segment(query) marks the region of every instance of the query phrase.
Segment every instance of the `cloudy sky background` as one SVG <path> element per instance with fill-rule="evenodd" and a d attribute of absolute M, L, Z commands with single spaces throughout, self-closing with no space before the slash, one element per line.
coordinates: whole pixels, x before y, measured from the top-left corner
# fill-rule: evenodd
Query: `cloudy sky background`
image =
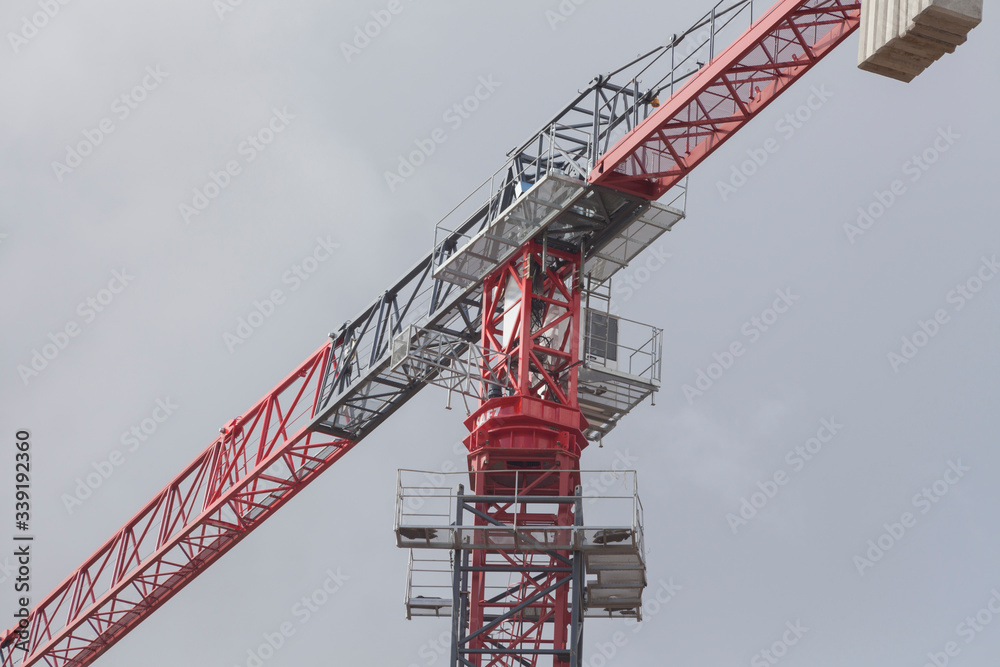
<path fill-rule="evenodd" d="M 224 423 L 242 413 L 431 247 L 434 224 L 592 78 L 688 27 L 709 4 L 587 1 L 554 29 L 547 14 L 558 2 L 451 3 L 408 0 L 378 38 L 348 61 L 341 46 L 387 2 L 246 1 L 220 17 L 210 0 L 137 3 L 108 0 L 69 3 L 17 53 L 6 35 L 39 9 L 34 1 L 12 0 L 0 7 L 0 142 L 0 322 L 0 419 L 2 540 L 12 535 L 12 445 L 16 429 L 31 428 L 34 446 L 35 589 L 48 592 L 97 548 L 210 442 Z M 636 461 L 646 518 L 651 592 L 672 579 L 682 590 L 637 631 L 617 621 L 588 621 L 586 644 L 591 657 L 619 630 L 628 640 L 608 664 L 748 665 L 798 620 L 809 630 L 781 661 L 782 665 L 920 666 L 955 640 L 958 667 L 993 667 L 1000 647 L 1000 619 L 970 637 L 957 627 L 1000 590 L 1000 456 L 996 454 L 1000 280 L 993 280 L 959 311 L 947 295 L 1000 251 L 996 201 L 999 34 L 989 15 L 967 43 L 908 86 L 856 70 L 856 36 L 830 56 L 694 173 L 687 218 L 660 245 L 672 258 L 620 307 L 624 315 L 665 328 L 663 391 L 585 455 L 585 468 L 602 469 L 626 453 Z M 453 449 L 464 434 L 460 411 L 444 411 L 445 394 L 431 387 L 116 647 L 97 664 L 235 666 L 286 620 L 297 632 L 265 665 L 444 665 L 434 645 L 448 622 L 403 620 L 406 553 L 395 548 L 391 530 L 395 469 L 463 464 Z M 390 192 L 383 173 L 443 122 L 444 111 L 475 91 L 479 77 L 493 77 L 501 86 L 407 182 Z M 69 512 L 62 497 L 121 445 L 120 436 L 168 399 L 180 407 L 81 505 Z M 230 351 L 223 337 L 275 288 L 288 298 L 245 343 Z M 748 350 L 704 395 L 688 401 L 682 389 L 735 340 Z M 202 213 L 186 222 L 178 209 L 231 159 L 243 169 Z M 940 308 L 950 319 L 911 362 L 894 370 L 886 358 Z M 779 470 L 790 480 L 736 535 L 725 518 Z M 71 320 L 82 330 L 37 377 L 23 381 L 17 370 Z M 781 146 L 747 184 L 724 200 L 717 185 L 768 139 Z M 59 180 L 51 165 L 107 117 L 115 128 L 79 166 Z M 308 623 L 300 624 L 291 609 L 338 568 L 350 580 Z M 897 178 L 907 189 L 869 230 L 850 241 L 844 229 Z M 917 523 L 863 576 L 854 562 L 906 511 Z M 796 472 L 785 454 L 816 434 L 824 418 L 844 426 L 818 456 Z M 800 299 L 753 344 L 740 329 L 772 304 L 779 289 Z M 281 277 L 314 250 L 320 237 L 341 246 L 295 291 Z M 248 163 L 239 145 L 267 124 L 277 109 L 293 116 L 275 141 Z M 957 462 L 970 469 L 925 515 L 911 500 Z M 116 270 L 135 277 L 88 323 L 77 306 L 107 286 Z M 790 138 L 776 124 L 808 102 L 813 86 L 833 94 Z M 114 102 L 142 82 L 149 67 L 166 76 L 125 119 Z M 950 131 L 953 141 L 917 182 L 903 166 Z M 10 620 L 13 584 L 0 570 L 0 615 Z"/>

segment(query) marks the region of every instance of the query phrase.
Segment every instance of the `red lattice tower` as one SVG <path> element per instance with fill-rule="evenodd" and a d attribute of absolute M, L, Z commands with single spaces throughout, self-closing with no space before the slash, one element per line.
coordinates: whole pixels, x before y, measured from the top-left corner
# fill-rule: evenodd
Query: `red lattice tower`
<path fill-rule="evenodd" d="M 510 388 L 492 391 L 465 423 L 472 433 L 466 438 L 473 495 L 504 500 L 476 502 L 475 526 L 515 526 L 531 535 L 546 534 L 545 545 L 567 548 L 543 549 L 529 541 L 524 548 L 477 549 L 472 551 L 471 585 L 468 592 L 467 659 L 474 665 L 536 665 L 543 655 L 552 655 L 554 665 L 569 665 L 569 633 L 573 623 L 571 529 L 575 520 L 574 503 L 556 501 L 539 511 L 538 499 L 573 497 L 580 483 L 579 459 L 587 442 L 582 431 L 587 426 L 576 400 L 581 318 L 579 254 L 545 248 L 534 242 L 486 280 L 484 287 L 482 342 L 486 357 L 484 377 L 500 377 Z M 476 531 L 476 543 L 504 536 L 511 533 L 498 529 Z M 500 591 L 489 585 L 505 575 L 508 585 Z M 515 496 L 532 502 L 513 502 Z"/>

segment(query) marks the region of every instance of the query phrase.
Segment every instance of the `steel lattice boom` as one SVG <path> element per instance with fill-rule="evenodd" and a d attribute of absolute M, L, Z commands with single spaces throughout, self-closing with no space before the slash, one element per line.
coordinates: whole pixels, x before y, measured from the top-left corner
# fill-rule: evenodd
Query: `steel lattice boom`
<path fill-rule="evenodd" d="M 318 407 L 322 375 L 331 350 L 328 343 L 309 357 L 304 363 L 241 417 L 231 421 L 213 443 L 90 558 L 33 609 L 28 657 L 14 649 L 2 664 L 69 666 L 89 664 L 257 527 L 310 482 L 352 448 L 354 442 L 311 431 L 308 426 Z"/>
<path fill-rule="evenodd" d="M 658 199 L 860 26 L 860 1 L 832 0 L 782 0 L 737 41 L 698 72 L 678 95 L 672 97 L 596 163 L 589 181 L 653 200 Z"/>

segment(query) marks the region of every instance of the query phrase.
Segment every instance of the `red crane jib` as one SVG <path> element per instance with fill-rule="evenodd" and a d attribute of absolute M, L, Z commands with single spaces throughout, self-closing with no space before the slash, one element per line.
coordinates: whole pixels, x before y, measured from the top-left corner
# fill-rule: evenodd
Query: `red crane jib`
<path fill-rule="evenodd" d="M 668 100 L 599 159 L 589 177 L 590 182 L 655 201 L 684 178 L 699 164 L 860 26 L 860 2 L 833 2 L 821 0 L 782 0 L 734 43 L 708 63 Z"/>

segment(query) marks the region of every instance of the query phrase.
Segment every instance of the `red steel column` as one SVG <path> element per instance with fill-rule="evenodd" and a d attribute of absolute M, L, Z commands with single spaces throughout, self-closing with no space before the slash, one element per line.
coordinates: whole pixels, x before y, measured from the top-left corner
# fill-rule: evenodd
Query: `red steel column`
<path fill-rule="evenodd" d="M 482 344 L 487 356 L 483 375 L 503 378 L 509 388 L 494 391 L 466 421 L 472 493 L 479 496 L 573 496 L 579 483 L 579 457 L 587 442 L 582 432 L 587 424 L 577 404 L 577 370 L 580 354 L 581 311 L 579 254 L 547 249 L 533 242 L 484 283 Z M 565 575 L 530 568 L 567 568 L 571 557 L 568 531 L 552 531 L 558 548 L 551 550 L 480 549 L 473 551 L 468 634 L 473 635 L 498 616 L 565 579 Z M 485 652 L 466 656 L 475 665 L 569 664 L 564 653 L 548 661 L 540 651 L 566 651 L 571 614 L 568 582 L 531 603 L 520 614 L 471 640 L 469 648 Z M 574 525 L 573 504 L 550 504 L 545 511 L 531 511 L 525 503 L 478 502 L 475 509 L 498 523 L 539 528 Z M 537 651 L 518 655 L 488 652 L 492 649 Z M 475 517 L 475 526 L 485 528 L 491 524 L 482 516 Z M 511 573 L 511 568 L 522 568 L 528 571 Z M 478 541 L 487 531 L 476 531 Z"/>

